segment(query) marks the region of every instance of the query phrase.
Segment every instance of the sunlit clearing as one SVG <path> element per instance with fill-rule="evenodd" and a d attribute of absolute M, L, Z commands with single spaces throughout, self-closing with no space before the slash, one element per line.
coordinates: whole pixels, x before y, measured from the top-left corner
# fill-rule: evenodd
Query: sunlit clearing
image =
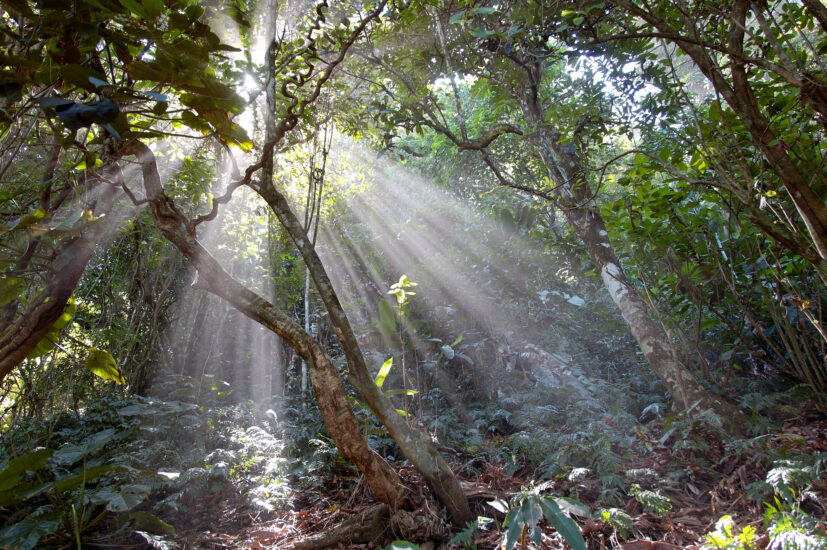
<path fill-rule="evenodd" d="M 203 290 L 186 288 L 177 303 L 178 312 L 173 330 L 174 351 L 173 356 L 176 372 L 200 381 L 193 390 L 197 399 L 210 394 L 219 399 L 234 400 L 233 393 L 251 398 L 258 419 L 272 423 L 279 416 L 283 394 L 284 345 L 279 337 L 243 315 L 220 299 Z M 217 217 L 203 225 L 199 232 L 199 240 L 222 264 L 231 275 L 265 298 L 273 298 L 268 242 L 269 219 L 265 205 L 247 188 L 236 189 L 231 202 L 221 208 Z M 213 181 L 212 194 L 216 196 L 224 194 L 229 178 L 229 165 L 226 161 Z M 207 374 L 212 383 L 203 382 Z"/>
<path fill-rule="evenodd" d="M 569 287 L 568 271 L 537 243 L 527 239 L 509 225 L 491 218 L 403 167 L 354 145 L 338 143 L 333 156 L 331 182 L 343 196 L 332 224 L 323 224 L 319 251 L 349 315 L 367 340 L 379 321 L 378 302 L 384 298 L 397 305 L 387 290 L 404 274 L 417 285 L 411 298 L 412 307 L 401 321 L 408 324 L 416 348 L 426 354 L 462 338 L 469 344 L 458 344 L 453 363 L 476 390 L 493 397 L 501 396 L 506 378 L 524 379 L 524 371 L 502 357 L 529 350 L 544 357 L 538 367 L 551 380 L 565 371 L 578 347 L 561 335 L 568 329 L 552 316 L 551 305 L 576 312 L 588 303 Z M 377 369 L 387 354 L 402 351 L 380 344 L 367 354 Z M 559 335 L 554 341 L 544 340 L 538 334 L 550 328 Z M 536 333 L 513 333 L 513 327 L 537 326 Z M 434 372 L 433 379 L 440 383 L 448 378 Z M 360 173 L 368 173 L 367 184 L 360 183 Z M 427 315 L 428 324 L 421 324 Z"/>

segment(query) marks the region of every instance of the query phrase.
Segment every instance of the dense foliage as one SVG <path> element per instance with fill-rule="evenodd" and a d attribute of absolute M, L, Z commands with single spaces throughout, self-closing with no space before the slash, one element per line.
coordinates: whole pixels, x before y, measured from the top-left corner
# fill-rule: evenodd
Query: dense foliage
<path fill-rule="evenodd" d="M 631 0 L 515 1 L 446 0 L 307 2 L 272 0 L 0 0 L 0 477 L 0 548 L 208 544 L 318 548 L 347 544 L 411 548 L 437 541 L 459 547 L 616 547 L 623 541 L 738 550 L 820 548 L 826 543 L 827 334 L 824 327 L 827 298 L 827 8 L 817 0 L 641 2 Z"/>

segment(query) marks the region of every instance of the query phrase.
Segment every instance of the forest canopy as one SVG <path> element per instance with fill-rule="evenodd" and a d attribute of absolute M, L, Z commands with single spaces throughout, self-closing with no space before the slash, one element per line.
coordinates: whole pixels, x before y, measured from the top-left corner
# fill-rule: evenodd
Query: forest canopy
<path fill-rule="evenodd" d="M 819 0 L 637 1 L 329 0 L 0 0 L 0 547 L 305 548 L 456 548 L 807 549 L 825 546 L 827 338 L 823 323 L 827 298 L 827 7 Z"/>

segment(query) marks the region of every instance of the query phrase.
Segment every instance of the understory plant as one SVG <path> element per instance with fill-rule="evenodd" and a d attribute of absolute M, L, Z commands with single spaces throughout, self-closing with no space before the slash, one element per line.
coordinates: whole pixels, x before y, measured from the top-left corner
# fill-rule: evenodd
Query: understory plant
<path fill-rule="evenodd" d="M 24 550 L 73 543 L 78 549 L 90 541 L 100 544 L 133 533 L 162 544 L 165 537 L 175 535 L 174 521 L 193 497 L 216 493 L 231 484 L 237 493 L 244 493 L 260 509 L 269 510 L 287 494 L 286 472 L 288 464 L 283 457 L 281 439 L 256 424 L 246 404 L 219 403 L 216 391 L 206 397 L 211 406 L 171 399 L 109 395 L 89 403 L 82 414 L 65 413 L 44 421 L 28 420 L 2 436 L 0 448 L 0 540 L 0 546 Z M 178 395 L 185 394 L 190 383 L 182 376 L 178 381 Z"/>

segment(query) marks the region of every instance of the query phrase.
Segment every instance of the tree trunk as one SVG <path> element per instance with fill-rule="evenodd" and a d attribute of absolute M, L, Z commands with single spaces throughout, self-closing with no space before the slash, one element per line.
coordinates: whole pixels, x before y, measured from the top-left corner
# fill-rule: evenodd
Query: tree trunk
<path fill-rule="evenodd" d="M 685 366 L 678 361 L 667 337 L 651 318 L 647 305 L 628 281 L 613 250 L 604 222 L 595 202 L 578 154 L 571 144 L 559 144 L 560 132 L 545 123 L 535 88 L 527 97 L 526 118 L 537 130 L 535 137 L 537 150 L 543 162 L 549 169 L 549 175 L 557 185 L 557 193 L 562 203 L 564 213 L 580 240 L 584 243 L 596 269 L 653 371 L 666 385 L 679 408 L 686 409 L 699 402 L 702 409 L 712 409 L 728 422 L 740 416 L 740 411 L 732 405 L 714 396 L 699 384 Z M 539 82 L 539 74 L 534 81 Z"/>
<path fill-rule="evenodd" d="M 374 383 L 355 335 L 322 263 L 310 241 L 301 223 L 291 210 L 285 197 L 270 183 L 256 189 L 273 210 L 301 253 L 330 317 L 335 332 L 344 350 L 349 366 L 348 380 L 354 387 L 383 425 L 408 459 L 423 476 L 426 482 L 446 507 L 454 523 L 460 527 L 474 519 L 467 500 L 458 481 L 427 435 L 423 432 L 409 427 L 391 402 Z"/>
<path fill-rule="evenodd" d="M 95 215 L 98 219 L 85 229 L 81 235 L 65 246 L 52 265 L 52 273 L 43 289 L 17 319 L 4 327 L 0 333 L 0 383 L 27 356 L 48 333 L 55 322 L 61 316 L 87 265 L 97 245 L 106 233 L 112 230 L 109 216 L 117 191 L 112 185 L 101 182 Z"/>
<path fill-rule="evenodd" d="M 164 194 L 153 153 L 146 145 L 138 141 L 131 141 L 123 146 L 123 153 L 137 156 L 142 169 L 143 179 L 151 212 L 157 226 L 168 240 L 173 243 L 197 270 L 198 278 L 193 286 L 210 292 L 224 299 L 245 315 L 281 336 L 308 364 L 311 381 L 325 424 L 337 447 L 345 458 L 358 466 L 365 476 L 365 480 L 378 499 L 395 509 L 403 504 L 403 486 L 398 476 L 386 461 L 368 446 L 361 433 L 358 421 L 350 408 L 343 383 L 335 366 L 320 345 L 287 315 L 230 276 L 210 253 L 186 230 L 182 221 L 170 206 L 168 197 Z"/>

